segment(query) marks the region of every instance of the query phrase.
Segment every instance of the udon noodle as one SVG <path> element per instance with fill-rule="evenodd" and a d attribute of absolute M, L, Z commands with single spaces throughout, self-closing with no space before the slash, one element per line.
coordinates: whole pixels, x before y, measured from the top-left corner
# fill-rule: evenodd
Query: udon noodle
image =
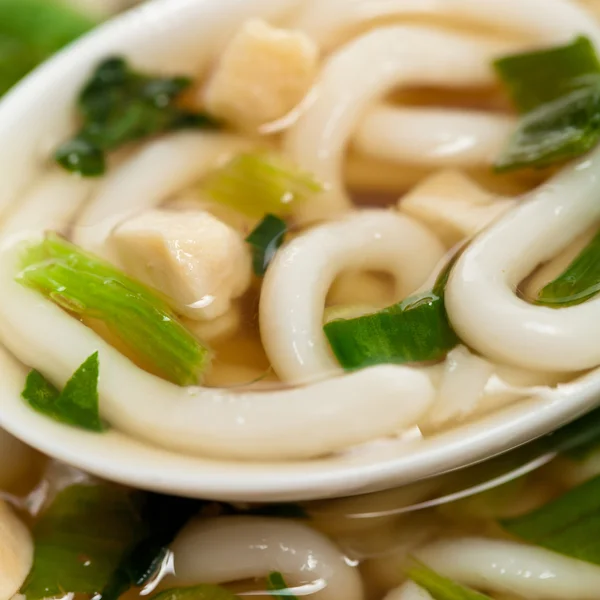
<path fill-rule="evenodd" d="M 88 357 L 98 356 L 98 421 L 138 440 L 184 454 L 249 461 L 295 461 L 316 459 L 415 431 L 426 438 L 573 379 L 600 365 L 598 297 L 556 309 L 533 302 L 545 285 L 555 280 L 594 236 L 599 217 L 600 149 L 557 167 L 501 176 L 490 171 L 520 119 L 500 88 L 492 64 L 499 57 L 568 43 L 582 34 L 600 51 L 596 1 L 544 0 L 308 0 L 289 3 L 293 10 L 275 24 L 256 18 L 242 24 L 223 48 L 214 49 L 210 67 L 185 93 L 182 106 L 210 111 L 219 126 L 166 133 L 110 153 L 103 177 L 81 178 L 45 162 L 44 171 L 3 210 L 0 231 L 0 341 L 6 350 L 60 393 Z M 266 507 L 218 506 L 214 517 L 201 512 L 174 534 L 157 579 L 143 591 L 215 583 L 240 594 L 262 595 L 271 574 L 281 572 L 294 595 L 326 600 L 445 600 L 405 574 L 414 559 L 442 576 L 500 599 L 593 600 L 600 597 L 599 564 L 505 532 L 496 521 L 536 509 L 599 472 L 597 452 L 582 463 L 565 456 L 500 488 L 508 493 L 494 506 L 494 492 L 437 506 L 435 498 L 452 497 L 452 475 L 373 495 L 302 505 L 302 518 L 283 519 Z M 137 352 L 102 321 L 102 309 L 89 315 L 64 286 L 47 295 L 22 283 L 25 248 L 37 247 L 48 239 L 68 240 L 91 261 L 139 290 L 150 286 L 192 343 L 209 347 L 204 372 L 183 383 L 151 362 L 156 355 Z M 343 362 L 324 326 L 396 310 L 408 298 L 440 289 L 453 342 L 440 356 L 404 360 L 373 360 L 356 369 Z M 238 160 L 275 155 L 303 176 L 294 182 L 311 190 L 298 202 L 292 189 L 282 195 L 288 236 L 261 274 L 246 242 L 269 210 L 239 210 L 211 195 L 211 182 Z M 0 432 L 0 480 L 6 498 L 33 524 L 70 484 L 91 479 L 55 464 L 37 481 L 41 459 L 7 434 Z M 18 591 L 32 563 L 33 543 L 30 531 L 4 501 L 0 505 L 0 600 L 8 600 Z"/>

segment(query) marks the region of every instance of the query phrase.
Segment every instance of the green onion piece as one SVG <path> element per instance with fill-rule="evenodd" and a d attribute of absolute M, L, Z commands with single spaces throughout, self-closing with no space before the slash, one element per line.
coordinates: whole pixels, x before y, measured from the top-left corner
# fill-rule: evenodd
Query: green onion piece
<path fill-rule="evenodd" d="M 422 563 L 417 563 L 416 566 L 408 570 L 408 577 L 417 584 L 424 589 L 436 600 L 492 600 L 489 596 L 480 593 L 456 582 L 440 575 Z"/>
<path fill-rule="evenodd" d="M 283 575 L 279 572 L 271 572 L 267 578 L 267 587 L 272 596 L 278 600 L 298 600 L 296 596 L 290 591 L 284 579 Z"/>
<path fill-rule="evenodd" d="M 558 498 L 527 514 L 516 518 L 502 520 L 500 523 L 505 530 L 528 542 L 577 559 L 600 565 L 600 514 L 600 475 L 570 490 Z"/>
<path fill-rule="evenodd" d="M 278 217 L 268 213 L 263 219 L 247 237 L 246 241 L 252 248 L 254 273 L 259 277 L 264 276 L 268 266 L 279 248 L 283 244 L 287 228 L 286 223 Z"/>
<path fill-rule="evenodd" d="M 600 290 L 600 231 L 579 254 L 561 275 L 548 284 L 539 292 L 535 303 L 558 308 L 580 304 L 597 294 Z"/>
<path fill-rule="evenodd" d="M 240 600 L 240 598 L 225 588 L 216 585 L 202 584 L 196 586 L 176 588 L 167 589 L 153 596 L 150 600 Z"/>
<path fill-rule="evenodd" d="M 164 377 L 180 385 L 196 384 L 210 362 L 211 353 L 179 322 L 166 301 L 158 293 L 132 279 L 111 265 L 83 251 L 74 245 L 54 234 L 49 234 L 42 242 L 29 248 L 24 254 L 23 269 L 17 276 L 17 281 L 40 292 L 60 306 L 76 315 L 101 320 L 126 345 Z"/>
<path fill-rule="evenodd" d="M 398 303 L 377 312 L 350 319 L 337 319 L 327 322 L 323 328 L 332 349 L 342 367 L 348 371 L 384 363 L 393 363 L 397 364 L 441 360 L 459 341 L 449 322 L 444 303 L 444 289 L 456 256 L 448 264 L 441 273 L 432 291 L 409 297 Z"/>
<path fill-rule="evenodd" d="M 89 357 L 75 372 L 65 386 L 61 393 L 38 372 L 33 369 L 28 375 L 22 397 L 37 411 L 58 421 L 94 432 L 103 432 L 106 428 L 100 417 L 98 403 L 98 386 L 99 369 L 98 352 Z"/>
<path fill-rule="evenodd" d="M 107 485 L 74 485 L 60 492 L 35 525 L 33 531 L 35 546 L 33 567 L 21 590 L 28 600 L 35 600 L 63 596 L 67 593 L 95 594 L 101 591 L 109 577 L 121 560 L 128 546 L 139 534 L 140 525 L 134 493 Z"/>
<path fill-rule="evenodd" d="M 154 493 L 150 493 L 145 496 L 144 502 L 140 510 L 140 516 L 146 527 L 146 533 L 137 540 L 127 552 L 119 565 L 110 578 L 101 592 L 102 600 L 116 600 L 132 586 L 143 586 L 158 572 L 168 553 L 168 546 L 188 520 L 199 512 L 208 502 L 192 499 L 168 496 Z"/>
<path fill-rule="evenodd" d="M 515 132 L 501 155 L 495 163 L 495 171 L 502 172 L 529 167 L 541 168 L 582 155 L 597 145 L 600 138 L 600 84 L 574 91 L 550 103 L 543 105 L 522 117 Z"/>
<path fill-rule="evenodd" d="M 204 189 L 215 201 L 228 205 L 249 216 L 259 218 L 268 213 L 275 215 L 288 215 L 294 204 L 322 191 L 322 187 L 311 175 L 300 171 L 281 157 L 270 153 L 257 152 L 238 154 L 222 167 L 211 174 L 204 183 Z"/>
<path fill-rule="evenodd" d="M 96 21 L 74 9 L 61 0 L 0 0 L 0 96 L 4 93 L 36 66 L 61 48 L 88 31 L 96 25 Z"/>
<path fill-rule="evenodd" d="M 541 168 L 579 156 L 594 147 L 600 138 L 600 63 L 590 40 L 584 37 L 579 37 L 571 43 L 563 46 L 507 56 L 494 62 L 495 69 L 510 93 L 517 108 L 524 114 L 508 144 L 495 164 L 495 170 L 500 172 L 529 167 Z"/>
<path fill-rule="evenodd" d="M 106 166 L 105 153 L 120 147 L 127 143 L 161 133 L 184 128 L 216 128 L 219 124 L 205 113 L 194 113 L 179 107 L 177 102 L 183 92 L 191 86 L 191 80 L 183 77 L 158 78 L 135 72 L 122 57 L 111 57 L 100 63 L 78 97 L 78 109 L 83 125 L 74 138 L 62 144 L 55 152 L 55 160 L 67 170 L 86 176 L 97 176 L 104 173 Z"/>
<path fill-rule="evenodd" d="M 600 73 L 600 64 L 592 42 L 584 36 L 580 36 L 570 43 L 566 45 L 510 55 L 496 60 L 493 65 L 519 111 L 525 113 L 557 99 L 581 87 L 585 87 L 597 80 Z"/>

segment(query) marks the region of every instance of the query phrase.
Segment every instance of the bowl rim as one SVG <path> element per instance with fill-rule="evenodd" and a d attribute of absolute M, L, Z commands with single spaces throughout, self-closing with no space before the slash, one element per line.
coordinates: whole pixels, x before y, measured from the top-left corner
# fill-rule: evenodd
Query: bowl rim
<path fill-rule="evenodd" d="M 344 496 L 386 489 L 470 465 L 507 451 L 547 433 L 595 407 L 600 396 L 600 368 L 576 381 L 521 401 L 502 410 L 427 439 L 412 438 L 378 441 L 333 457 L 288 463 L 245 463 L 181 455 L 135 440 L 115 431 L 99 436 L 56 423 L 30 410 L 19 397 L 26 370 L 4 351 L 0 349 L 0 425 L 17 437 L 46 454 L 101 477 L 141 488 L 189 496 L 232 501 L 292 501 Z M 295 0 L 154 0 L 101 26 L 62 51 L 24 79 L 0 101 L 0 163 L 8 164 L 8 190 L 0 193 L 0 208 L 18 200 L 19 190 L 42 169 L 44 152 L 71 124 L 71 105 L 76 90 L 95 61 L 117 51 L 143 63 L 168 68 L 168 38 L 178 28 L 186 33 L 178 37 L 182 45 L 192 43 L 193 25 L 228 18 L 233 23 L 256 13 L 258 6 L 264 13 L 276 14 L 292 5 Z"/>

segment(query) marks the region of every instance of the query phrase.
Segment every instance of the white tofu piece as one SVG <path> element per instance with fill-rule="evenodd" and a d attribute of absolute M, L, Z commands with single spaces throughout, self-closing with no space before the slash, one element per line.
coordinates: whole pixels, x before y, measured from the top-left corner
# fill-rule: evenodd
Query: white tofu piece
<path fill-rule="evenodd" d="M 310 88 L 317 72 L 319 50 L 317 45 L 303 32 L 276 28 L 259 19 L 250 19 L 243 24 L 226 48 L 204 91 L 204 104 L 209 112 L 244 128 L 255 128 L 262 124 L 277 120 L 291 111 L 303 98 Z"/>
<path fill-rule="evenodd" d="M 190 318 L 200 320 L 209 320 L 219 317 L 229 310 L 232 299 L 239 297 L 249 286 L 251 279 L 251 258 L 249 249 L 239 233 L 206 211 L 183 211 L 179 212 L 157 209 L 144 212 L 124 222 L 113 231 L 111 239 L 125 268 L 129 274 L 161 291 L 174 300 L 177 312 Z"/>
<path fill-rule="evenodd" d="M 514 205 L 514 200 L 499 198 L 493 194 L 482 189 L 461 172 L 453 170 L 444 170 L 430 176 L 400 199 L 398 206 L 400 211 L 421 221 L 427 226 L 450 248 L 465 238 L 475 235 L 489 224 Z"/>

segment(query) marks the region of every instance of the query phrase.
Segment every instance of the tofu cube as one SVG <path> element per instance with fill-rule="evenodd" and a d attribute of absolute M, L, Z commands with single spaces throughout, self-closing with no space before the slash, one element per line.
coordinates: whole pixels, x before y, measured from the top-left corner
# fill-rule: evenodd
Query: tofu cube
<path fill-rule="evenodd" d="M 123 265 L 129 274 L 161 291 L 174 300 L 175 311 L 192 319 L 209 320 L 221 316 L 229 310 L 232 299 L 240 296 L 249 286 L 251 279 L 251 256 L 247 246 L 239 233 L 206 211 L 171 211 L 157 209 L 144 212 L 124 222 L 114 230 L 111 240 L 118 253 Z"/>
<path fill-rule="evenodd" d="M 318 60 L 318 46 L 303 32 L 275 28 L 260 19 L 252 19 L 245 22 L 226 48 L 204 91 L 204 103 L 209 112 L 244 128 L 254 128 L 282 117 L 292 110 L 303 98 L 310 88 L 317 72 Z"/>

